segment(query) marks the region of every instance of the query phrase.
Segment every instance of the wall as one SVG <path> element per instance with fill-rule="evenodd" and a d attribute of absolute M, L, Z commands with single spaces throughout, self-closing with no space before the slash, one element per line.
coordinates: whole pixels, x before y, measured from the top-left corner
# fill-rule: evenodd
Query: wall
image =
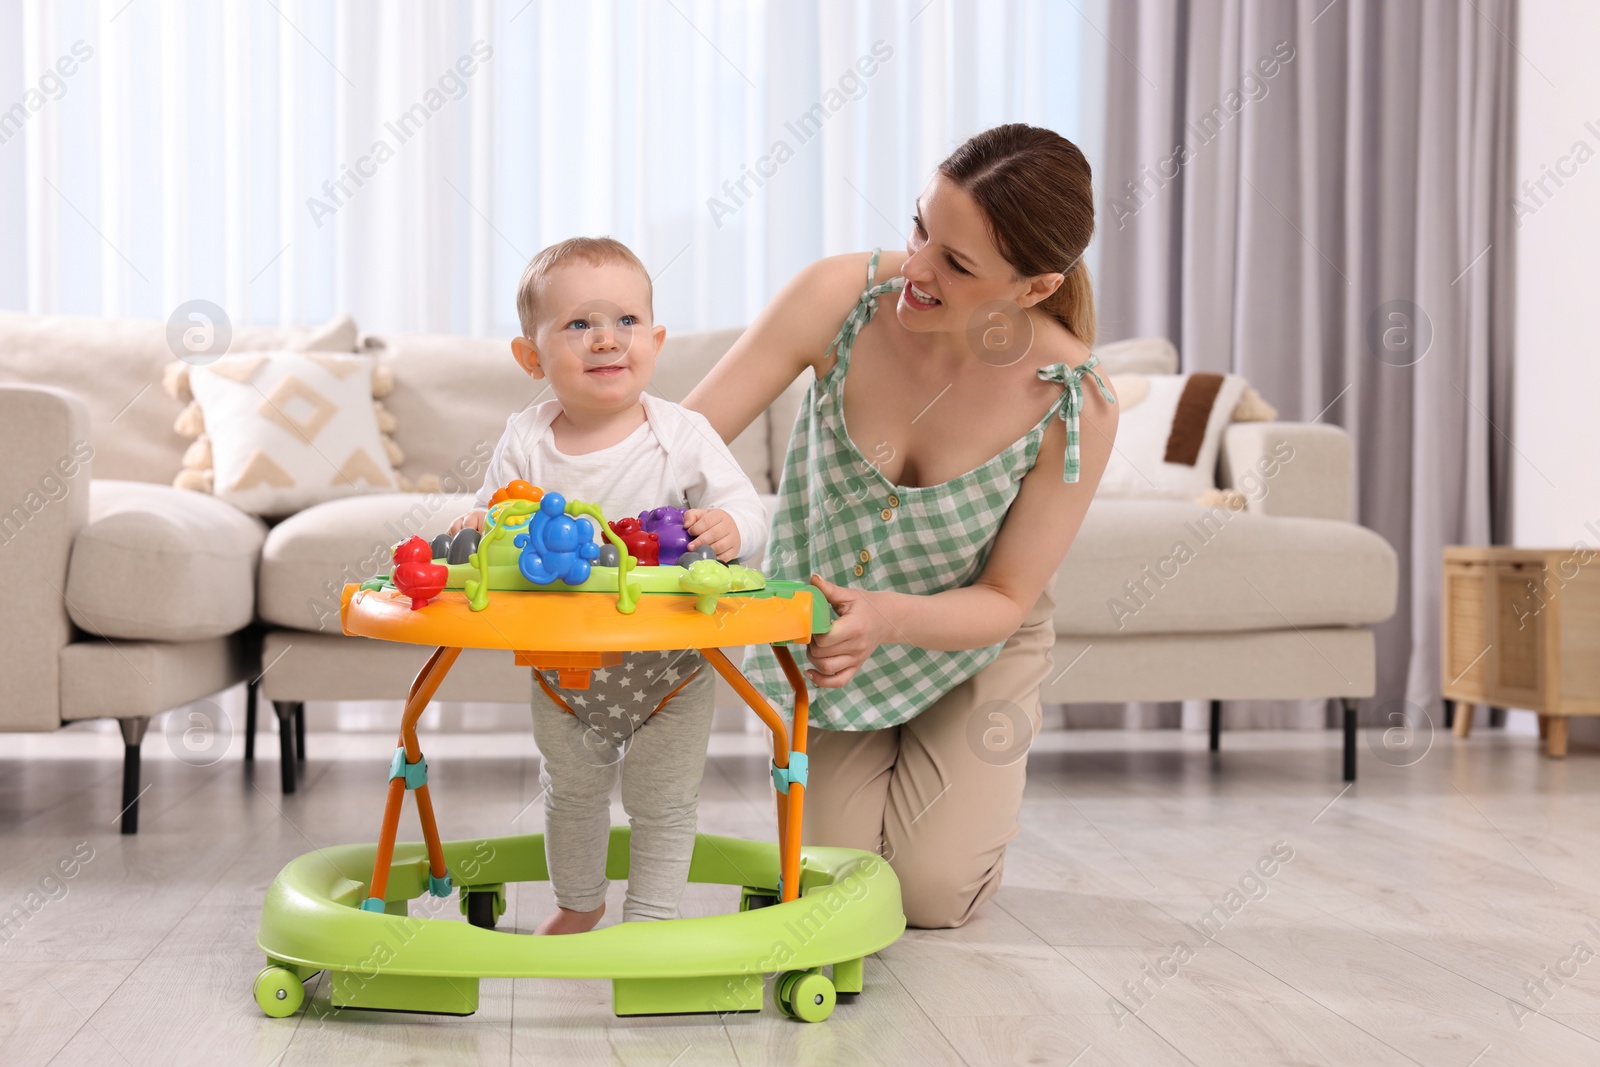
<path fill-rule="evenodd" d="M 1512 475 L 1514 543 L 1547 548 L 1600 543 L 1600 359 L 1596 337 L 1600 284 L 1600 94 L 1600 66 L 1593 61 L 1594 42 L 1600 41 L 1600 5 L 1590 0 L 1524 0 L 1517 29 L 1517 182 L 1515 381 L 1514 427 L 1507 429 L 1519 455 Z M 1573 739 L 1600 745 L 1600 719 L 1575 722 Z M 1532 732 L 1533 715 L 1514 712 L 1507 728 Z"/>

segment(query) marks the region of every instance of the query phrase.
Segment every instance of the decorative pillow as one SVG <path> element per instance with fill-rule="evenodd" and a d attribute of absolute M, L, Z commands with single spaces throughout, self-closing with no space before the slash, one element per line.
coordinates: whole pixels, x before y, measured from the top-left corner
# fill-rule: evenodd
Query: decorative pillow
<path fill-rule="evenodd" d="M 1111 383 L 1119 398 L 1119 419 L 1115 447 L 1097 492 L 1106 497 L 1175 499 L 1211 503 L 1226 503 L 1212 499 L 1220 439 L 1248 385 L 1240 376 L 1198 372 L 1184 375 L 1111 374 Z"/>
<path fill-rule="evenodd" d="M 1094 354 L 1099 356 L 1102 373 L 1109 375 L 1175 375 L 1179 369 L 1179 354 L 1172 341 L 1159 337 L 1138 337 L 1105 344 L 1094 349 Z M 1271 421 L 1277 418 L 1276 409 L 1266 402 L 1254 388 L 1248 386 L 1232 414 L 1232 422 Z"/>
<path fill-rule="evenodd" d="M 1232 414 L 1232 421 L 1239 422 L 1274 421 L 1277 417 L 1277 410 L 1262 398 L 1254 387 L 1247 387 Z"/>
<path fill-rule="evenodd" d="M 1098 346 L 1092 351 L 1099 356 L 1103 373 L 1114 375 L 1133 374 L 1153 374 L 1166 375 L 1177 374 L 1179 367 L 1179 354 L 1173 343 L 1165 338 L 1157 337 L 1132 338 Z"/>
<path fill-rule="evenodd" d="M 375 398 L 392 388 L 392 379 L 364 356 L 313 352 L 274 352 L 229 355 L 203 367 L 177 362 L 168 367 L 165 385 L 174 396 L 191 401 L 174 424 L 180 434 L 196 438 L 184 456 L 184 469 L 175 480 L 177 487 L 209 492 L 247 512 L 264 516 L 284 516 L 331 498 L 399 489 L 394 469 L 404 459 L 389 434 L 396 424 Z"/>

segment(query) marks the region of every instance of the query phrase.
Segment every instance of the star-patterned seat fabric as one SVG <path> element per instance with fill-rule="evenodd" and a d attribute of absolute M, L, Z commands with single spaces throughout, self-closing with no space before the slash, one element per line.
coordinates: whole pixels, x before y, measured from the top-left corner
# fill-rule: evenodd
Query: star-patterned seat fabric
<path fill-rule="evenodd" d="M 539 676 L 547 693 L 559 698 L 589 729 L 594 743 L 624 748 L 632 736 L 669 697 L 700 671 L 709 669 L 699 651 L 686 649 L 669 651 L 627 652 L 620 665 L 593 670 L 588 690 L 564 689 L 557 684 L 558 673 L 553 670 L 540 672 Z"/>

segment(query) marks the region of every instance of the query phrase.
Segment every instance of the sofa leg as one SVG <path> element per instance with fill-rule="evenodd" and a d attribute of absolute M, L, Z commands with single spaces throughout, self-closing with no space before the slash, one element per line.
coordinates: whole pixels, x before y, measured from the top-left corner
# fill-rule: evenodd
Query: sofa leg
<path fill-rule="evenodd" d="M 1356 750 L 1358 701 L 1354 698 L 1346 697 L 1342 699 L 1343 711 L 1343 781 L 1354 782 L 1356 778 Z"/>
<path fill-rule="evenodd" d="M 119 725 L 125 746 L 122 791 L 121 833 L 127 835 L 137 834 L 138 827 L 141 769 L 141 745 L 148 723 L 148 718 L 119 719 Z"/>
<path fill-rule="evenodd" d="M 244 762 L 253 763 L 255 756 L 255 736 L 256 732 L 259 689 L 259 678 L 246 684 L 246 710 L 244 740 Z"/>
<path fill-rule="evenodd" d="M 1219 751 L 1220 743 L 1222 704 L 1221 700 L 1211 700 L 1210 704 L 1209 721 L 1209 750 L 1213 752 Z"/>
<path fill-rule="evenodd" d="M 303 701 L 296 701 L 295 706 L 295 740 L 297 761 L 303 764 L 306 760 L 305 731 L 305 705 Z"/>
<path fill-rule="evenodd" d="M 295 703 L 288 701 L 274 701 L 274 710 L 279 722 L 279 734 L 282 792 L 285 796 L 296 792 L 296 768 L 294 714 Z"/>

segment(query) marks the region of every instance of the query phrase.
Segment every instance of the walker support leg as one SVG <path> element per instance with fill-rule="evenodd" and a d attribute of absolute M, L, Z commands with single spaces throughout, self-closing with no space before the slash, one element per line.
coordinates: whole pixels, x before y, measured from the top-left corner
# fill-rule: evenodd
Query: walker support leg
<path fill-rule="evenodd" d="M 834 963 L 832 979 L 837 995 L 842 998 L 848 996 L 853 997 L 863 990 L 863 978 L 864 962 L 862 958 Z"/>
<path fill-rule="evenodd" d="M 354 1008 L 453 1015 L 471 1015 L 477 1010 L 479 1002 L 479 978 L 472 977 L 392 975 L 383 973 L 369 974 L 359 970 L 330 970 L 329 999 L 335 1008 Z"/>
<path fill-rule="evenodd" d="M 1209 750 L 1213 752 L 1219 751 L 1220 743 L 1222 704 L 1220 700 L 1211 700 L 1210 705 L 1209 732 Z"/>
<path fill-rule="evenodd" d="M 461 649 L 440 647 L 433 652 L 412 684 L 401 724 L 400 739 L 406 762 L 414 764 L 423 758 L 415 731 L 415 725 L 459 655 Z M 368 900 L 383 901 L 407 783 L 403 777 L 390 778 L 384 820 L 375 856 L 373 874 L 369 885 Z M 430 859 L 430 873 L 441 879 L 447 874 L 428 787 L 425 782 L 416 788 L 418 810 Z"/>
<path fill-rule="evenodd" d="M 439 878 L 443 878 L 448 873 L 442 852 L 442 848 L 428 786 L 424 784 L 415 790 L 415 799 L 430 862 L 430 873 Z"/>
<path fill-rule="evenodd" d="M 681 1014 L 724 1014 L 742 1012 L 760 1012 L 763 1004 L 764 982 L 761 973 L 746 973 L 737 975 L 704 976 L 658 979 L 613 979 L 613 1012 L 618 1016 Z"/>
<path fill-rule="evenodd" d="M 403 777 L 390 780 L 386 801 L 385 812 L 375 857 L 373 874 L 369 884 L 368 897 L 382 902 L 385 896 L 403 799 L 405 791 Z"/>

